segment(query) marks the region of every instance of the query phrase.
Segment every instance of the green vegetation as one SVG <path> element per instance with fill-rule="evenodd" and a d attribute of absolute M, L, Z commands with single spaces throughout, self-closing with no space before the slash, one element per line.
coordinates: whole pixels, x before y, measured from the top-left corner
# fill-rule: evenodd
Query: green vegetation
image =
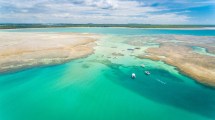
<path fill-rule="evenodd" d="M 159 25 L 143 24 L 0 24 L 0 29 L 9 29 L 26 28 L 44 28 L 61 27 L 122 27 L 139 28 L 194 28 L 211 27 L 215 27 L 215 25 Z"/>

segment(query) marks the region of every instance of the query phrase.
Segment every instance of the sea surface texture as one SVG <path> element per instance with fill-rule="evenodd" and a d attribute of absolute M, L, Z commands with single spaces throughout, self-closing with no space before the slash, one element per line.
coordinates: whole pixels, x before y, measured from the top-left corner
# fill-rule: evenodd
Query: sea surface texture
<path fill-rule="evenodd" d="M 64 32 L 93 33 L 103 35 L 101 39 L 97 40 L 94 53 L 84 58 L 73 60 L 64 64 L 41 67 L 35 67 L 25 70 L 9 73 L 0 74 L 0 120 L 215 120 L 215 89 L 201 84 L 187 75 L 185 75 L 176 68 L 161 61 L 155 61 L 148 59 L 140 59 L 136 55 L 143 54 L 145 50 L 151 47 L 160 47 L 155 43 L 145 44 L 137 48 L 129 43 L 130 40 L 138 39 L 143 36 L 166 35 L 175 35 L 208 36 L 215 36 L 215 30 L 205 30 L 149 29 L 121 28 L 44 28 L 40 29 L 25 29 L 1 30 L 0 32 L 11 32 L 11 36 L 15 32 Z M 193 48 L 196 53 L 212 56 L 215 54 L 209 53 L 202 47 L 195 46 Z M 131 79 L 131 73 L 136 73 L 136 79 Z M 150 71 L 151 75 L 146 75 L 143 71 Z M 141 67 L 143 63 L 145 67 Z"/>

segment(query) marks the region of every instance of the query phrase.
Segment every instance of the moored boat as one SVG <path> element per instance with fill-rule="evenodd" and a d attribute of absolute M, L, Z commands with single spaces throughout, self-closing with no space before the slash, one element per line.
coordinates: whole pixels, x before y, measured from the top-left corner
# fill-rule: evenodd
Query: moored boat
<path fill-rule="evenodd" d="M 132 73 L 131 78 L 133 79 L 137 78 L 136 77 L 135 73 Z"/>
<path fill-rule="evenodd" d="M 150 75 L 150 72 L 149 71 L 145 71 L 146 76 L 147 75 Z"/>

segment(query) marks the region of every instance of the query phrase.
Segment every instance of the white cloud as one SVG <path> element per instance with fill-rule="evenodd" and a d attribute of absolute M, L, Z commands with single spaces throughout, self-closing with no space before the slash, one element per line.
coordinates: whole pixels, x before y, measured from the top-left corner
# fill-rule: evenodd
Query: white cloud
<path fill-rule="evenodd" d="M 164 10 L 168 8 L 159 8 L 148 6 L 144 6 L 144 4 L 137 1 L 123 0 L 73 0 L 75 1 L 64 0 L 60 1 L 56 0 L 49 0 L 31 1 L 23 0 L 25 1 L 17 0 L 9 0 L 5 1 L 0 1 L 0 6 L 1 4 L 0 11 L 0 22 L 21 22 L 36 23 L 40 22 L 49 23 L 140 23 L 147 24 L 151 23 L 158 24 L 160 23 L 165 24 L 181 24 L 189 22 L 189 17 L 185 15 L 172 12 L 173 13 L 162 13 L 163 9 Z M 155 13 L 159 11 L 161 13 Z"/>
<path fill-rule="evenodd" d="M 84 4 L 85 3 L 87 5 L 93 6 L 104 9 L 109 9 L 109 8 L 113 9 L 117 7 L 118 7 L 118 1 L 114 0 L 85 0 Z"/>

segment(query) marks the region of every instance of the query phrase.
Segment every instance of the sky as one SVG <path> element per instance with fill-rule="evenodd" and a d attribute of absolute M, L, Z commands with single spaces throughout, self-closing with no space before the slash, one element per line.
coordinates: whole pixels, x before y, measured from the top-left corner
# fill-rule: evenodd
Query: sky
<path fill-rule="evenodd" d="M 215 25 L 215 0 L 0 0 L 0 23 L 68 23 L 83 24 L 87 23 L 104 24 L 125 24 L 129 23 L 148 24 L 211 24 Z"/>

